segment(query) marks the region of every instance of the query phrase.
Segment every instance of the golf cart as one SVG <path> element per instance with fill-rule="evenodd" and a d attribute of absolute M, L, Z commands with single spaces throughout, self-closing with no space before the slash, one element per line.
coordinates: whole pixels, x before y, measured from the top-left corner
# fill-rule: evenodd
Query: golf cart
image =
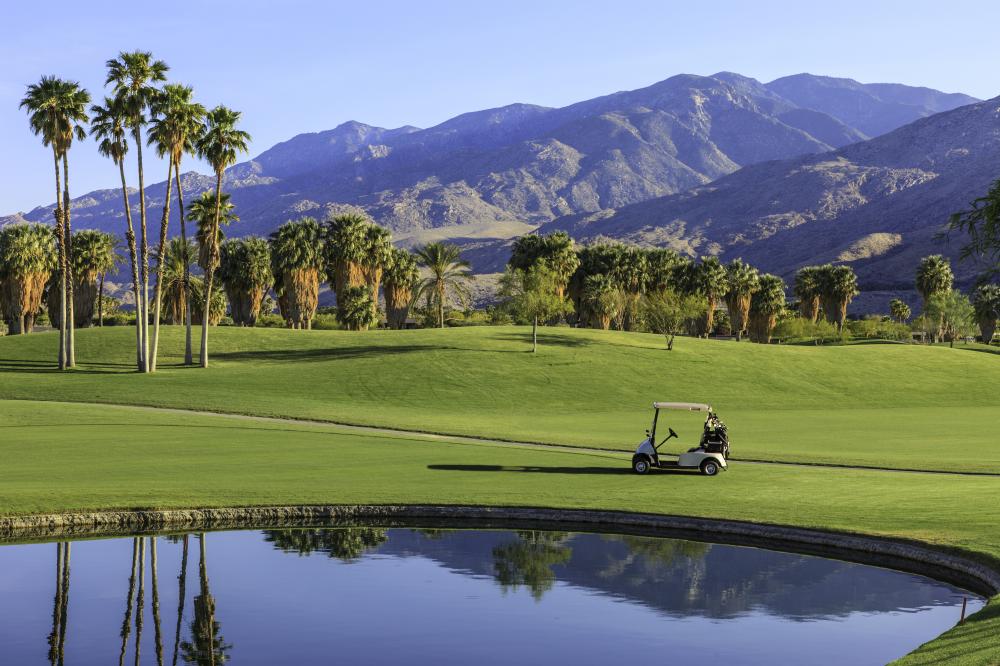
<path fill-rule="evenodd" d="M 721 470 L 727 469 L 727 460 L 729 456 L 729 441 L 726 427 L 709 405 L 696 403 L 653 402 L 654 416 L 651 430 L 646 431 L 647 437 L 638 447 L 632 458 L 632 470 L 639 474 L 646 474 L 651 468 L 662 468 L 697 469 L 707 476 L 714 476 Z M 672 428 L 668 427 L 668 435 L 656 445 L 657 429 L 660 410 L 677 410 L 707 413 L 702 435 L 699 445 L 679 455 L 677 460 L 663 460 L 659 454 L 659 449 L 669 440 L 679 436 Z"/>

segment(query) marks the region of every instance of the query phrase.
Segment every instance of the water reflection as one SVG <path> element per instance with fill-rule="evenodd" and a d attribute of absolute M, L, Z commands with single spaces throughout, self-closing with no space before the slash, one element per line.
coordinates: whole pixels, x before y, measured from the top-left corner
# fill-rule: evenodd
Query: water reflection
<path fill-rule="evenodd" d="M 99 664 L 157 664 L 296 663 L 327 660 L 333 651 L 349 662 L 390 663 L 415 660 L 439 663 L 576 661 L 587 664 L 620 657 L 636 663 L 658 662 L 655 646 L 668 640 L 674 660 L 685 663 L 770 663 L 793 660 L 809 647 L 809 663 L 881 663 L 900 655 L 953 624 L 964 593 L 948 585 L 903 573 L 821 558 L 682 540 L 548 531 L 409 529 L 359 527 L 263 530 L 0 547 L 0 663 Z M 186 587 L 196 544 L 198 586 L 190 596 Z M 160 586 L 162 567 L 177 572 L 177 585 Z M 208 539 L 215 543 L 214 581 L 209 577 Z M 55 589 L 52 593 L 51 548 L 56 547 Z M 721 629 L 732 641 L 714 640 Z M 703 641 L 711 635 L 713 647 L 706 652 Z M 71 598 L 71 552 L 75 582 Z M 625 637 L 638 647 L 621 647 Z M 970 613 L 983 603 L 973 598 Z M 518 652 L 519 641 L 533 649 Z M 44 568 L 38 554 L 47 551 Z"/>

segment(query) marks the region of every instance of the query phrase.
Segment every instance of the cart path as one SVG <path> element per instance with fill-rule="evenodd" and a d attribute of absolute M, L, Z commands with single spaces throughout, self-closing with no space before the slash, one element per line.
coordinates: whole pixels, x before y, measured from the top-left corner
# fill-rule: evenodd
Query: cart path
<path fill-rule="evenodd" d="M 0 402 L 32 402 L 59 405 L 80 405 L 94 407 L 109 407 L 166 414 L 215 417 L 276 424 L 305 426 L 324 429 L 335 433 L 375 435 L 436 442 L 492 446 L 502 446 L 595 456 L 621 461 L 626 467 L 631 457 L 631 452 L 603 448 L 445 434 L 425 431 L 342 423 L 333 421 L 253 415 L 205 410 L 83 401 L 55 401 L 30 399 L 4 398 Z M 781 461 L 751 458 L 730 457 L 729 461 L 743 464 L 825 468 L 849 470 L 939 475 L 1000 477 L 1000 472 L 939 470 L 843 464 L 837 463 Z M 672 454 L 663 454 L 672 457 L 678 457 Z"/>

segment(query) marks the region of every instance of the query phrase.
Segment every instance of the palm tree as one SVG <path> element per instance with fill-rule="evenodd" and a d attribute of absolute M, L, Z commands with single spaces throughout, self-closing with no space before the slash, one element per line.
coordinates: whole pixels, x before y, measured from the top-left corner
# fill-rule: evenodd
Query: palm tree
<path fill-rule="evenodd" d="M 631 247 L 621 247 L 617 265 L 611 275 L 626 296 L 626 306 L 621 315 L 622 322 L 620 326 L 621 330 L 632 330 L 635 326 L 635 321 L 641 296 L 648 279 L 648 265 L 645 252 L 637 248 Z"/>
<path fill-rule="evenodd" d="M 214 222 L 208 235 L 209 243 L 209 266 L 206 270 L 205 285 L 205 301 L 209 301 L 209 297 L 213 289 L 215 267 L 218 261 L 219 245 L 217 237 L 220 223 L 222 198 L 222 182 L 226 168 L 235 164 L 239 153 L 246 153 L 251 136 L 246 132 L 235 128 L 241 117 L 241 113 L 222 106 L 217 106 L 206 114 L 204 127 L 196 142 L 198 155 L 207 161 L 212 167 L 216 176 L 215 198 L 216 202 Z M 210 308 L 206 308 L 203 319 L 200 358 L 202 367 L 208 368 L 208 318 Z"/>
<path fill-rule="evenodd" d="M 192 241 L 185 242 L 181 237 L 174 237 L 167 244 L 161 268 L 161 260 L 158 255 L 154 256 L 161 274 L 163 293 L 163 308 L 167 314 L 166 319 L 175 325 L 183 324 L 190 313 L 190 288 L 187 284 L 190 279 L 190 267 L 197 253 L 197 249 Z"/>
<path fill-rule="evenodd" d="M 682 291 L 684 279 L 688 274 L 692 265 L 690 260 L 681 256 L 673 249 L 655 248 L 645 251 L 646 263 L 646 283 L 644 288 L 645 292 L 660 292 L 668 289 L 678 292 Z"/>
<path fill-rule="evenodd" d="M 737 341 L 741 340 L 743 334 L 746 330 L 748 323 L 749 309 L 752 296 L 759 288 L 759 273 L 756 268 L 745 263 L 738 258 L 733 260 L 726 265 L 728 288 L 725 296 L 733 331 Z"/>
<path fill-rule="evenodd" d="M 468 283 L 472 278 L 469 263 L 461 258 L 461 251 L 457 246 L 445 243 L 435 242 L 416 249 L 415 253 L 418 264 L 429 272 L 429 276 L 423 279 L 418 285 L 414 296 L 414 300 L 427 295 L 436 306 L 439 327 L 444 328 L 444 308 L 450 292 L 461 301 L 466 301 L 469 297 Z"/>
<path fill-rule="evenodd" d="M 992 341 L 997 327 L 997 323 L 1000 318 L 1000 285 L 992 284 L 985 284 L 978 287 L 973 296 L 972 302 L 977 323 L 980 329 L 983 343 L 989 345 Z"/>
<path fill-rule="evenodd" d="M 207 316 L 209 326 L 217 326 L 225 315 L 227 307 L 226 297 L 222 288 L 217 284 L 213 286 L 209 310 L 206 313 L 205 304 L 205 283 L 204 279 L 192 276 L 190 280 L 190 301 L 189 306 L 192 312 L 192 317 L 203 321 Z"/>
<path fill-rule="evenodd" d="M 265 239 L 257 237 L 246 238 L 226 241 L 220 246 L 220 265 L 218 269 L 218 276 L 224 287 L 231 307 L 231 315 L 236 325 L 245 326 L 254 326 L 259 315 L 262 300 L 273 281 L 270 246 Z"/>
<path fill-rule="evenodd" d="M 91 135 L 98 140 L 98 151 L 113 161 L 119 169 L 124 208 L 127 226 L 126 231 L 126 239 L 129 251 L 134 301 L 136 305 L 136 352 L 137 368 L 140 372 L 143 368 L 142 329 L 140 322 L 140 285 L 136 241 L 124 166 L 124 159 L 128 149 L 126 137 L 125 111 L 120 100 L 105 97 L 103 105 L 92 105 L 91 110 L 92 117 L 91 126 Z"/>
<path fill-rule="evenodd" d="M 179 173 L 181 159 L 185 153 L 194 154 L 194 141 L 200 132 L 206 111 L 202 105 L 193 102 L 193 88 L 177 84 L 167 84 L 153 100 L 151 106 L 152 123 L 149 135 L 149 144 L 155 146 L 159 157 L 168 157 L 167 187 L 162 214 L 158 254 L 163 255 L 167 237 L 172 186 L 172 177 L 176 178 L 179 204 L 182 242 L 186 243 L 186 226 L 184 218 L 183 203 Z M 156 370 L 160 321 L 160 311 L 162 290 L 160 268 L 158 263 L 156 279 L 154 306 L 154 327 L 150 371 Z M 191 365 L 191 328 L 189 316 L 185 315 L 186 331 L 185 364 Z M 186 273 L 181 287 L 186 289 L 190 275 Z"/>
<path fill-rule="evenodd" d="M 912 313 L 910 307 L 903 301 L 897 298 L 898 299 L 892 299 L 889 303 L 890 314 L 892 318 L 899 323 L 905 323 L 910 317 Z"/>
<path fill-rule="evenodd" d="M 270 246 L 272 271 L 276 285 L 280 285 L 279 292 L 283 301 L 283 313 L 290 328 L 309 329 L 318 304 L 320 274 L 324 266 L 325 241 L 322 227 L 314 218 L 307 217 L 287 222 L 271 234 Z M 337 296 L 344 294 L 346 290 L 341 289 Z"/>
<path fill-rule="evenodd" d="M 380 284 L 386 267 L 391 261 L 393 256 L 393 246 L 391 240 L 391 235 L 389 231 L 373 223 L 367 227 L 365 238 L 366 250 L 365 259 L 362 266 L 362 270 L 365 282 L 371 291 L 372 301 L 377 308 Z"/>
<path fill-rule="evenodd" d="M 57 267 L 57 254 L 55 236 L 50 228 L 42 224 L 12 224 L 0 229 L 0 298 L 8 329 L 11 334 L 26 334 L 31 332 L 36 314 L 40 310 L 45 286 L 51 274 Z"/>
<path fill-rule="evenodd" d="M 127 648 L 128 638 L 131 632 L 133 600 L 135 591 L 140 537 L 134 537 L 133 542 L 132 561 L 125 613 L 120 633 L 122 640 L 119 659 L 119 666 L 123 666 Z"/>
<path fill-rule="evenodd" d="M 371 326 L 376 325 L 378 321 L 378 315 L 375 302 L 371 299 L 371 292 L 367 286 L 356 286 L 346 288 L 338 297 L 338 319 L 348 330 L 355 331 L 367 330 Z"/>
<path fill-rule="evenodd" d="M 181 644 L 184 662 L 205 665 L 224 664 L 229 658 L 228 652 L 232 647 L 221 634 L 221 626 L 216 617 L 216 602 L 211 593 L 207 569 L 207 562 L 205 542 L 205 534 L 201 533 L 199 537 L 200 554 L 199 561 L 199 593 L 194 599 L 195 616 L 190 625 L 191 641 L 185 641 Z"/>
<path fill-rule="evenodd" d="M 692 270 L 691 289 L 692 293 L 699 294 L 706 298 L 706 310 L 703 319 L 699 324 L 699 332 L 702 337 L 709 337 L 714 327 L 714 313 L 719 303 L 725 296 L 728 290 L 728 272 L 716 256 L 702 257 Z"/>
<path fill-rule="evenodd" d="M 954 278 L 950 263 L 943 255 L 932 255 L 921 259 L 916 272 L 916 287 L 923 300 L 924 309 L 929 299 L 935 294 L 948 292 L 952 289 Z"/>
<path fill-rule="evenodd" d="M 387 325 L 393 329 L 401 329 L 405 327 L 414 290 L 420 277 L 415 257 L 408 250 L 398 249 L 393 249 L 392 258 L 383 275 Z"/>
<path fill-rule="evenodd" d="M 587 310 L 593 318 L 593 324 L 603 330 L 609 330 L 612 321 L 620 318 L 624 303 L 620 296 L 620 289 L 615 281 L 610 275 L 602 274 L 588 276 L 584 281 L 583 300 Z"/>
<path fill-rule="evenodd" d="M 73 276 L 73 306 L 70 310 L 75 318 L 73 325 L 77 327 L 88 327 L 92 325 L 98 298 L 98 279 L 105 273 L 114 269 L 119 259 L 116 251 L 117 239 L 110 234 L 94 230 L 84 230 L 69 236 L 74 249 L 70 271 Z M 51 284 L 49 288 L 49 302 L 50 318 L 58 325 L 58 284 Z"/>
<path fill-rule="evenodd" d="M 325 223 L 325 258 L 330 286 L 338 296 L 349 287 L 357 286 L 365 283 L 365 267 L 369 245 L 369 228 L 373 225 L 368 217 L 359 213 L 345 213 L 335 217 Z"/>
<path fill-rule="evenodd" d="M 189 548 L 189 534 L 183 536 L 183 545 L 180 572 L 178 576 L 178 601 L 177 618 L 174 644 L 173 649 L 172 666 L 176 666 L 179 652 L 181 629 L 186 597 L 186 585 L 187 567 Z"/>
<path fill-rule="evenodd" d="M 539 261 L 545 262 L 556 278 L 559 298 L 564 298 L 570 281 L 580 264 L 580 259 L 573 240 L 565 231 L 558 231 L 547 235 L 528 234 L 515 240 L 508 264 L 511 268 L 527 271 L 534 267 Z"/>
<path fill-rule="evenodd" d="M 211 230 L 215 225 L 216 198 L 214 192 L 206 191 L 190 205 L 187 216 L 187 220 L 195 223 L 197 227 L 195 237 L 198 249 L 197 261 L 199 266 L 206 271 L 210 263 L 212 244 L 208 242 Z M 225 236 L 223 228 L 233 223 L 238 222 L 240 218 L 235 213 L 235 207 L 231 202 L 231 195 L 223 193 L 221 199 L 219 226 L 216 229 L 215 242 L 220 248 Z M 218 256 L 214 265 L 218 268 Z"/>
<path fill-rule="evenodd" d="M 68 184 L 68 152 L 74 138 L 82 140 L 87 135 L 82 125 L 87 122 L 86 106 L 90 100 L 89 94 L 77 83 L 46 76 L 37 84 L 29 85 L 20 105 L 29 115 L 29 122 L 33 133 L 41 137 L 44 145 L 52 147 L 54 162 L 56 186 L 55 222 L 61 290 L 64 295 L 60 299 L 61 322 L 66 322 L 67 318 L 63 315 L 68 307 L 72 308 L 71 277 L 69 261 L 72 251 L 68 236 L 70 228 L 70 204 Z M 60 328 L 59 369 L 75 366 L 74 334 L 71 325 Z M 62 160 L 62 173 L 64 182 L 60 184 L 60 160 Z"/>
<path fill-rule="evenodd" d="M 136 146 L 140 212 L 139 277 L 141 285 L 139 301 L 137 305 L 137 325 L 141 327 L 141 357 L 142 371 L 148 372 L 150 368 L 148 326 L 149 322 L 148 289 L 149 250 L 147 239 L 147 221 L 142 149 L 143 145 L 142 130 L 147 121 L 147 113 L 159 93 L 156 84 L 165 81 L 168 67 L 163 61 L 155 60 L 149 51 L 119 52 L 118 57 L 107 61 L 106 66 L 108 71 L 105 86 L 111 85 L 115 98 L 115 106 L 121 109 L 125 126 L 130 130 Z"/>
<path fill-rule="evenodd" d="M 154 643 L 158 665 L 162 666 L 163 662 L 163 647 L 159 606 L 156 537 L 149 537 L 152 594 L 151 605 L 152 614 L 154 622 Z"/>
<path fill-rule="evenodd" d="M 770 343 L 772 334 L 779 314 L 783 312 L 786 302 L 784 281 L 779 276 L 764 274 L 759 277 L 759 289 L 752 295 L 749 311 L 749 333 L 752 341 L 765 344 Z"/>
<path fill-rule="evenodd" d="M 793 289 L 795 297 L 799 299 L 799 310 L 802 317 L 814 323 L 818 318 L 820 307 L 820 277 L 822 269 L 818 266 L 807 266 L 798 270 L 796 274 Z"/>
<path fill-rule="evenodd" d="M 842 330 L 850 301 L 859 293 L 857 285 L 857 278 L 853 270 L 849 266 L 843 265 L 835 266 L 828 264 L 821 267 L 820 277 L 821 293 L 821 305 L 827 320 L 837 326 L 838 330 Z"/>

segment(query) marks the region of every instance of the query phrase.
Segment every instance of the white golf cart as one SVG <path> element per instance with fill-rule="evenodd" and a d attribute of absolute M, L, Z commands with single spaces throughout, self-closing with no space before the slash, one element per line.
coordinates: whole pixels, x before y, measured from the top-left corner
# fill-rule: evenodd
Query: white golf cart
<path fill-rule="evenodd" d="M 696 469 L 706 476 L 713 476 L 728 468 L 729 442 L 726 427 L 709 405 L 699 403 L 653 402 L 654 416 L 651 430 L 646 431 L 647 438 L 639 445 L 632 458 L 632 469 L 639 474 L 645 474 L 654 468 L 667 469 Z M 676 410 L 707 413 L 701 438 L 699 445 L 679 455 L 678 460 L 663 460 L 659 454 L 659 448 L 670 439 L 679 436 L 672 428 L 668 427 L 668 434 L 657 446 L 656 437 L 660 410 Z"/>

